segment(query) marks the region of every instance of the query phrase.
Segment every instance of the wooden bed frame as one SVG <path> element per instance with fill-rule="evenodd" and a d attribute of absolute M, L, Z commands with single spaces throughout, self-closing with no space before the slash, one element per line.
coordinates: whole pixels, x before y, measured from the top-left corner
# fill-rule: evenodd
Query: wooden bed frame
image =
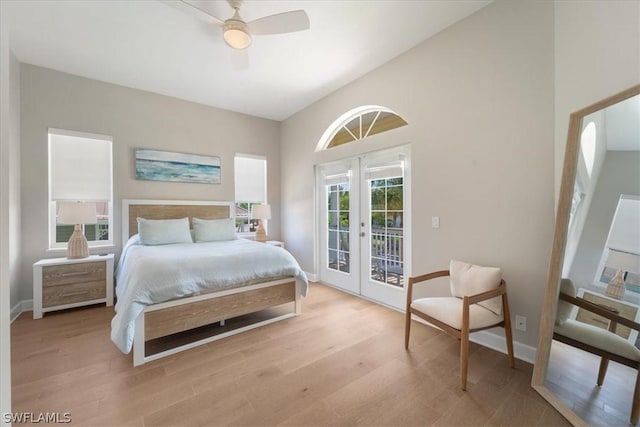
<path fill-rule="evenodd" d="M 211 342 L 255 328 L 301 314 L 301 290 L 292 277 L 225 290 L 187 297 L 147 306 L 136 320 L 133 353 L 134 367 L 139 365 Z M 137 234 L 137 218 L 156 219 L 174 219 L 188 217 L 190 221 L 194 217 L 205 219 L 220 219 L 233 217 L 234 204 L 230 202 L 195 201 L 141 200 L 122 200 L 123 246 L 131 235 Z M 291 302 L 295 303 L 293 312 L 287 313 L 169 349 L 146 356 L 146 342 L 158 338 L 185 331 Z"/>

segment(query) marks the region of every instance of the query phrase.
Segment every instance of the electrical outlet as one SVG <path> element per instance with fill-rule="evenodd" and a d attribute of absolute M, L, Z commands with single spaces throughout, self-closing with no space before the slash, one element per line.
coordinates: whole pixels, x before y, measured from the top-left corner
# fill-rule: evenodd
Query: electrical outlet
<path fill-rule="evenodd" d="M 432 228 L 434 228 L 436 229 L 440 227 L 439 221 L 439 217 L 438 216 L 434 216 L 433 218 L 432 216 Z"/>
<path fill-rule="evenodd" d="M 522 331 L 526 331 L 526 318 L 525 316 L 517 315 L 515 317 L 515 329 Z"/>

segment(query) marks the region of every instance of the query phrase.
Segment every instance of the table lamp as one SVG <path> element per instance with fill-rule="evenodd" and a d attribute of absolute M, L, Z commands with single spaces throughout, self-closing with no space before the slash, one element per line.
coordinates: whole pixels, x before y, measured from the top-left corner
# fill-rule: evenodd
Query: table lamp
<path fill-rule="evenodd" d="M 74 230 L 68 242 L 67 249 L 67 258 L 72 259 L 85 258 L 89 256 L 88 243 L 83 231 L 83 224 L 97 224 L 96 207 L 96 202 L 79 202 L 81 201 L 69 202 L 64 202 L 58 202 L 59 209 L 57 222 L 61 224 L 74 224 Z"/>
<path fill-rule="evenodd" d="M 609 283 L 604 294 L 610 297 L 618 299 L 622 299 L 624 295 L 625 291 L 624 272 L 640 273 L 640 255 L 611 249 L 610 248 L 606 263 L 606 267 L 612 268 L 618 271 L 616 273 Z"/>
<path fill-rule="evenodd" d="M 252 206 L 252 210 L 251 215 L 252 219 L 258 219 L 259 221 L 258 227 L 256 231 L 256 236 L 255 240 L 259 242 L 266 242 L 266 235 L 265 230 L 263 226 L 263 220 L 267 220 L 271 219 L 271 212 L 270 205 L 266 204 L 257 204 Z"/>

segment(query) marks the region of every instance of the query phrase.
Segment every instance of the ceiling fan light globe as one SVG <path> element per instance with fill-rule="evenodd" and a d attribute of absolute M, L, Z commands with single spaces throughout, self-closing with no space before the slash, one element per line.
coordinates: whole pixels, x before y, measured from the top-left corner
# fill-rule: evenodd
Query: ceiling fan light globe
<path fill-rule="evenodd" d="M 246 49 L 251 43 L 251 36 L 248 30 L 246 23 L 231 19 L 226 21 L 223 28 L 223 37 L 226 43 L 231 47 L 235 49 Z"/>

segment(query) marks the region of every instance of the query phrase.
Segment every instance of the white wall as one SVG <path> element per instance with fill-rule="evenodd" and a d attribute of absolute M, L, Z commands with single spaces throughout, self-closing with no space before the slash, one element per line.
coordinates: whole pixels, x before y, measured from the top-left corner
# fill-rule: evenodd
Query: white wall
<path fill-rule="evenodd" d="M 595 0 L 593 1 L 555 1 L 555 194 L 558 195 L 567 136 L 569 114 L 632 86 L 640 82 L 640 1 Z"/>
<path fill-rule="evenodd" d="M 10 108 L 10 61 L 9 38 L 9 22 L 6 2 L 0 2 L 0 415 L 11 411 L 11 362 L 10 339 L 10 268 L 9 217 L 10 207 L 9 203 L 11 167 L 10 158 L 11 115 Z M 0 426 L 9 425 L 2 416 L 0 420 Z"/>
<path fill-rule="evenodd" d="M 412 145 L 413 190 L 412 273 L 417 274 L 447 268 L 450 258 L 503 267 L 513 314 L 527 315 L 529 330 L 525 333 L 515 331 L 515 340 L 535 346 L 538 321 L 549 259 L 553 226 L 553 157 L 554 147 L 553 2 L 503 2 L 494 3 L 370 73 L 291 117 L 282 124 L 282 162 L 283 234 L 289 248 L 307 272 L 314 268 L 314 236 L 313 165 L 333 155 L 313 153 L 318 140 L 328 125 L 344 112 L 362 104 L 377 104 L 391 108 L 408 122 L 409 126 L 378 136 L 372 144 L 362 141 L 349 148 L 335 148 L 335 157 L 408 142 Z M 441 229 L 431 229 L 429 217 L 440 215 Z"/>
<path fill-rule="evenodd" d="M 249 116 L 142 91 L 79 77 L 22 63 L 21 76 L 22 198 L 22 299 L 32 298 L 32 264 L 40 258 L 65 255 L 48 253 L 47 131 L 49 127 L 109 135 L 113 136 L 115 241 L 121 246 L 121 200 L 126 198 L 200 200 L 234 200 L 233 172 L 235 152 L 264 155 L 268 162 L 268 199 L 273 207 L 269 230 L 271 238 L 280 238 L 280 187 L 279 122 Z M 139 147 L 216 156 L 221 157 L 222 181 L 221 185 L 183 183 L 172 183 L 136 180 L 134 170 L 134 150 Z"/>

